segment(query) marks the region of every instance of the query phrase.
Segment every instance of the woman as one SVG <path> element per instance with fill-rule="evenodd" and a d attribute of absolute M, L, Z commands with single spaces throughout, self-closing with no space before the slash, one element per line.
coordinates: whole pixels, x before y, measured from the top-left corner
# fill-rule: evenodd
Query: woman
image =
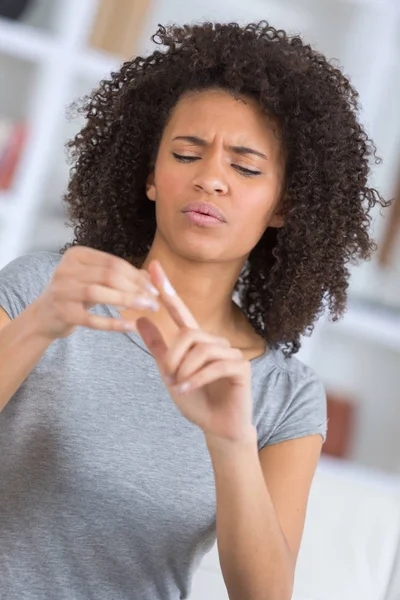
<path fill-rule="evenodd" d="M 326 304 L 335 319 L 345 310 L 349 260 L 368 257 L 374 246 L 368 234 L 369 210 L 383 198 L 367 185 L 370 157 L 376 149 L 357 121 L 357 94 L 344 76 L 309 46 L 262 22 L 256 25 L 216 24 L 160 28 L 152 39 L 166 50 L 128 61 L 85 100 L 86 125 L 70 144 L 76 162 L 65 198 L 75 227 L 75 240 L 58 254 L 38 252 L 15 260 L 0 272 L 1 331 L 0 336 L 1 550 L 1 587 L 7 600 L 20 598 L 144 600 L 188 598 L 193 570 L 217 538 L 222 571 L 231 600 L 290 599 L 310 486 L 326 434 L 326 398 L 317 376 L 293 356 Z"/>

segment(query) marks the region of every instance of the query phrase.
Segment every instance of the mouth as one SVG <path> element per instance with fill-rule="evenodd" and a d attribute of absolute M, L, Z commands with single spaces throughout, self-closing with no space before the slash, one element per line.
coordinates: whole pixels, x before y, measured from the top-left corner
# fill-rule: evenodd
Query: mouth
<path fill-rule="evenodd" d="M 224 222 L 217 218 L 213 216 L 198 212 L 194 211 L 186 211 L 182 214 L 192 223 L 196 224 L 196 225 L 205 227 L 206 226 L 219 226 L 224 225 Z"/>
<path fill-rule="evenodd" d="M 222 223 L 226 222 L 225 216 L 222 211 L 212 204 L 207 202 L 191 202 L 185 206 L 181 211 L 186 214 L 192 213 L 192 217 L 195 213 L 200 217 L 208 217 L 214 221 L 218 221 Z"/>

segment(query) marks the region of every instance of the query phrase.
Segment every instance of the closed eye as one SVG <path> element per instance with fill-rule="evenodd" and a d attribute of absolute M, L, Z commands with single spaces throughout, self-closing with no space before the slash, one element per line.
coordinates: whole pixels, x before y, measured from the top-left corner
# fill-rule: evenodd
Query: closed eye
<path fill-rule="evenodd" d="M 245 176 L 248 177 L 259 175 L 263 172 L 257 171 L 245 168 L 239 165 L 233 164 L 232 165 L 232 166 Z M 187 156 L 183 156 L 173 152 L 173 156 L 179 161 L 181 162 L 188 163 L 193 162 L 200 159 L 199 157 Z"/>

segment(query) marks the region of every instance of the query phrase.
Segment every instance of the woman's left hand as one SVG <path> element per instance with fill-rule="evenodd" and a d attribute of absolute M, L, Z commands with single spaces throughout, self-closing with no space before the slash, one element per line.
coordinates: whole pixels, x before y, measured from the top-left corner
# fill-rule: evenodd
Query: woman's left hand
<path fill-rule="evenodd" d="M 254 432 L 252 420 L 251 369 L 250 361 L 244 359 L 241 350 L 232 348 L 228 340 L 212 335 L 201 330 L 193 315 L 168 283 L 164 286 L 165 274 L 159 262 L 154 260 L 148 267 L 152 282 L 160 292 L 160 299 L 181 330 L 169 348 L 156 325 L 146 317 L 137 320 L 137 329 L 156 361 L 162 377 L 176 406 L 187 419 L 200 427 L 206 436 L 235 442 L 248 439 Z"/>

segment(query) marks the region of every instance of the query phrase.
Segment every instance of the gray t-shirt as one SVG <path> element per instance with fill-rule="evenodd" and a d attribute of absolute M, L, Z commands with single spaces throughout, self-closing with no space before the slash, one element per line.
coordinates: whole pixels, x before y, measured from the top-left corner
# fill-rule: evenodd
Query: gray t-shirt
<path fill-rule="evenodd" d="M 70 336 L 53 343 L 0 415 L 0 595 L 2 600 L 173 600 L 188 598 L 193 571 L 215 541 L 216 503 L 213 469 L 202 431 L 186 419 L 175 406 L 160 377 L 156 364 L 138 333 L 103 332 L 80 327 Z M 281 351 L 270 351 L 252 361 L 253 422 L 257 427 L 259 447 L 315 433 L 326 435 L 326 397 L 322 384 L 310 369 L 295 358 L 285 359 Z M 58 254 L 38 252 L 17 259 L 0 271 L 0 304 L 13 319 L 36 299 L 48 282 L 60 259 Z M 116 308 L 98 304 L 92 311 L 102 315 L 119 317 Z"/>

